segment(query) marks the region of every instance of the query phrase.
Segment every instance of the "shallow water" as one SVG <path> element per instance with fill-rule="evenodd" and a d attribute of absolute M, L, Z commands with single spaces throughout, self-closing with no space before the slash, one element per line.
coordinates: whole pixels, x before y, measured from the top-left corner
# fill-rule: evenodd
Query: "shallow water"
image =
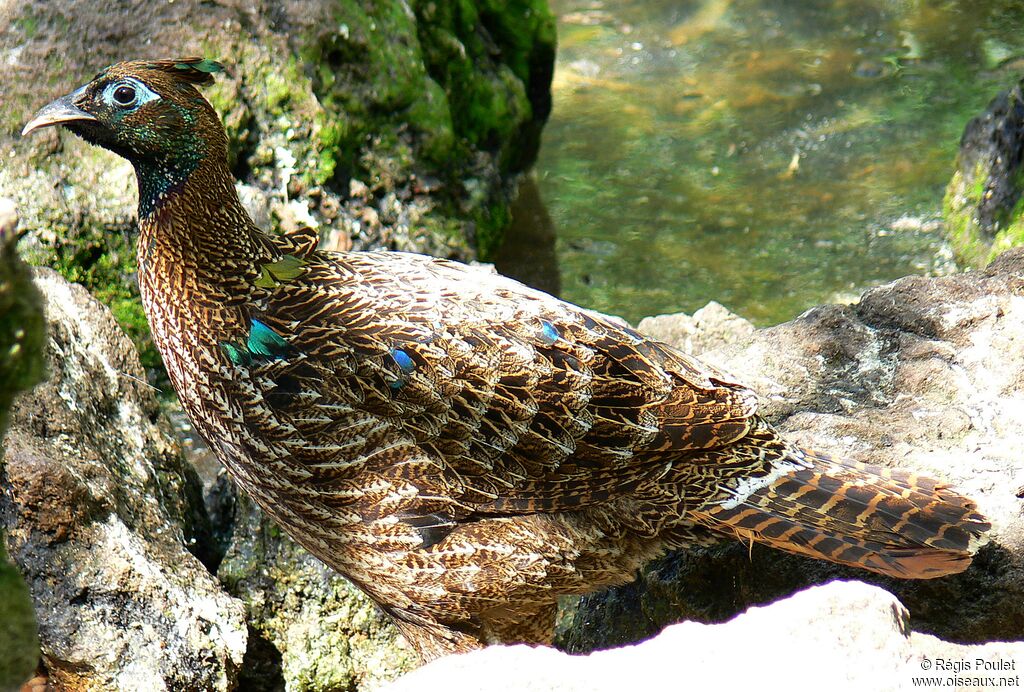
<path fill-rule="evenodd" d="M 761 325 L 788 320 L 814 304 L 848 298 L 867 287 L 907 274 L 949 271 L 948 252 L 936 223 L 964 123 L 1024 72 L 1024 2 L 709 0 L 702 2 L 552 0 L 552 8 L 559 16 L 559 52 L 554 85 L 554 106 L 537 165 L 538 188 L 556 232 L 555 248 L 563 298 L 635 321 L 644 315 L 696 309 L 713 299 Z"/>

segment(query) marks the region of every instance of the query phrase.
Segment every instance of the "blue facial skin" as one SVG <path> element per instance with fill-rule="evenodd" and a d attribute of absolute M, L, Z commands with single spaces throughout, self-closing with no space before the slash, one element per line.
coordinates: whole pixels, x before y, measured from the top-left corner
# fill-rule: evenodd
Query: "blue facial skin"
<path fill-rule="evenodd" d="M 151 90 L 143 83 L 133 78 L 122 78 L 107 85 L 101 94 L 100 99 L 107 105 L 111 107 L 111 119 L 116 122 L 122 120 L 124 116 L 135 111 L 144 104 L 160 99 L 159 95 Z"/>

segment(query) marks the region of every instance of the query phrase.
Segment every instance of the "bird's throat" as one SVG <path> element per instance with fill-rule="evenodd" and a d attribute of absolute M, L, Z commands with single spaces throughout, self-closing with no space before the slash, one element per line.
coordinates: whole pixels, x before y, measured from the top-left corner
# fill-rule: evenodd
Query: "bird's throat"
<path fill-rule="evenodd" d="M 192 174 L 199 168 L 202 161 L 200 157 L 187 155 L 173 161 L 146 159 L 134 162 L 138 182 L 139 198 L 139 219 L 144 219 L 152 214 L 164 203 L 182 191 Z"/>

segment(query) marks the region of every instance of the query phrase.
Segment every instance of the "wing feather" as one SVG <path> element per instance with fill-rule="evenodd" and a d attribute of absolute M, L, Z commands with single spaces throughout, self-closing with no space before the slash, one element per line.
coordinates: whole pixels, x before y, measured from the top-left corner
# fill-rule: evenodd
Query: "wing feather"
<path fill-rule="evenodd" d="M 437 466 L 445 490 L 456 492 L 472 514 L 493 514 L 574 509 L 626 493 L 663 471 L 664 463 L 685 463 L 686 453 L 724 446 L 748 433 L 757 406 L 752 392 L 715 370 L 608 317 L 578 308 L 499 276 L 452 262 L 403 253 L 312 253 L 304 257 L 305 272 L 276 286 L 268 302 L 266 322 L 278 330 L 290 327 L 288 341 L 304 358 L 305 375 L 295 387 L 318 390 L 320 402 L 292 401 L 288 412 L 302 419 L 300 408 L 337 406 L 328 425 L 321 415 L 304 417 L 317 423 L 308 429 L 329 447 L 359 432 L 350 430 L 351 420 L 369 415 L 384 421 L 383 433 L 413 441 L 418 452 Z M 430 507 L 412 516 L 425 517 L 450 510 Z M 401 363 L 396 364 L 394 349 L 401 349 Z"/>

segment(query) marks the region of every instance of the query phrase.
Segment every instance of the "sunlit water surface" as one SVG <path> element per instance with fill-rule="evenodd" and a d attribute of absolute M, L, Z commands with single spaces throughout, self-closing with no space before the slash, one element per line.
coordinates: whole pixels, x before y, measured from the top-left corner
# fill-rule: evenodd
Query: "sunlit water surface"
<path fill-rule="evenodd" d="M 964 123 L 1024 72 L 1024 2 L 964 2 L 708 0 L 704 2 L 552 0 L 559 19 L 559 51 L 554 86 L 554 105 L 537 166 L 538 188 L 554 227 L 563 298 L 635 321 L 644 315 L 695 309 L 713 299 L 761 325 L 788 320 L 814 304 L 847 298 L 867 287 L 908 274 L 950 271 L 949 253 L 936 222 Z"/>

